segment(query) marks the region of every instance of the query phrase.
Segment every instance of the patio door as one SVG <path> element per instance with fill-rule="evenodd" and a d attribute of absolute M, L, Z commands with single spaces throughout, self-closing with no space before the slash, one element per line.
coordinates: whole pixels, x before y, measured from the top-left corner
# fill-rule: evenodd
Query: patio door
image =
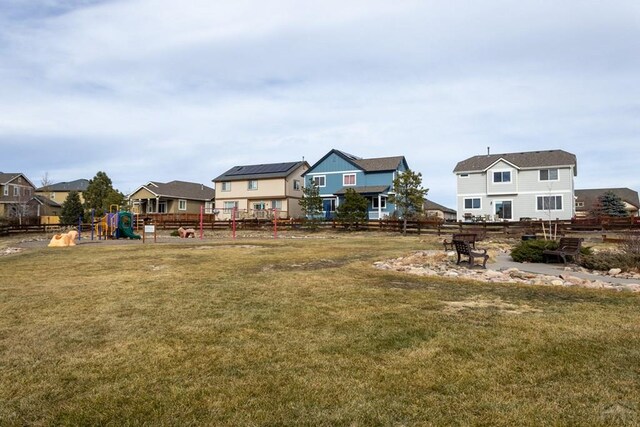
<path fill-rule="evenodd" d="M 513 220 L 512 201 L 495 201 L 495 215 L 497 219 L 506 220 Z"/>

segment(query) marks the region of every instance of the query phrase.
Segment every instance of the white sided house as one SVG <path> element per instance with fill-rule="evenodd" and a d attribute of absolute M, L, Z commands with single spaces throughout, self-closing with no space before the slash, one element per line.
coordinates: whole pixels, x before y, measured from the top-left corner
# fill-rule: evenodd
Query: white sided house
<path fill-rule="evenodd" d="M 577 174 L 577 163 L 575 155 L 562 150 L 550 150 L 514 153 L 478 155 L 459 162 L 454 170 L 457 182 L 457 221 L 481 220 L 490 221 L 518 221 L 522 219 L 569 220 L 575 216 L 575 195 L 574 178 Z"/>

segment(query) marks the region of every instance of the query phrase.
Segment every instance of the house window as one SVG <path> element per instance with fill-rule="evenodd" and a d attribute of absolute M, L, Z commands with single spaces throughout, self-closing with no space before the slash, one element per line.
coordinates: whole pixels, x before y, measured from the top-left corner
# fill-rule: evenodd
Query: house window
<path fill-rule="evenodd" d="M 183 211 L 187 210 L 187 200 L 181 199 L 180 199 L 178 203 L 178 210 Z"/>
<path fill-rule="evenodd" d="M 382 209 L 386 209 L 386 197 L 381 198 L 380 200 L 380 204 L 378 203 L 379 201 L 378 197 L 373 197 L 372 200 L 372 208 L 375 209 L 381 208 Z"/>
<path fill-rule="evenodd" d="M 235 207 L 237 210 L 238 205 L 238 202 L 236 201 L 225 201 L 223 205 L 223 209 L 224 213 L 230 214 Z"/>
<path fill-rule="evenodd" d="M 576 202 L 575 204 L 576 208 L 583 208 L 585 206 L 584 202 Z"/>
<path fill-rule="evenodd" d="M 344 174 L 343 177 L 343 186 L 355 186 L 356 184 L 356 175 L 354 174 Z"/>
<path fill-rule="evenodd" d="M 55 193 L 53 192 L 51 193 L 50 194 L 50 198 L 51 200 L 55 200 Z"/>
<path fill-rule="evenodd" d="M 466 178 L 469 177 L 469 174 L 467 173 L 463 173 L 461 174 L 458 175 L 462 178 Z"/>
<path fill-rule="evenodd" d="M 555 196 L 537 196 L 537 211 L 563 210 L 562 203 L 562 196 L 559 195 Z"/>
<path fill-rule="evenodd" d="M 4 196 L 8 196 L 9 194 L 9 186 L 7 185 L 5 186 L 4 187 L 3 192 Z"/>
<path fill-rule="evenodd" d="M 253 209 L 257 211 L 265 210 L 266 208 L 266 203 L 261 201 L 262 202 L 254 202 L 253 205 Z"/>
<path fill-rule="evenodd" d="M 256 180 L 249 180 L 248 183 L 248 190 L 257 190 L 258 188 L 258 181 Z"/>
<path fill-rule="evenodd" d="M 539 171 L 539 177 L 540 181 L 557 181 L 559 178 L 558 170 L 559 169 L 556 168 L 552 169 L 543 169 Z"/>
<path fill-rule="evenodd" d="M 301 188 L 300 180 L 295 179 L 294 181 L 293 179 L 293 189 L 297 191 L 299 191 Z"/>
<path fill-rule="evenodd" d="M 13 195 L 15 196 L 19 196 L 19 187 L 15 186 L 14 187 Z"/>
<path fill-rule="evenodd" d="M 232 191 L 231 190 L 231 182 L 222 182 L 221 185 L 221 191 L 226 192 Z"/>
<path fill-rule="evenodd" d="M 319 175 L 321 176 L 315 176 L 313 177 L 313 181 L 317 187 L 325 187 L 326 183 L 326 177 L 323 175 Z"/>
<path fill-rule="evenodd" d="M 165 201 L 160 201 L 158 205 L 158 213 L 166 213 L 167 209 L 167 202 Z"/>
<path fill-rule="evenodd" d="M 496 183 L 507 183 L 511 182 L 511 172 L 509 171 L 500 171 L 498 172 L 494 172 L 493 175 L 493 182 Z"/>
<path fill-rule="evenodd" d="M 330 199 L 323 199 L 323 211 L 327 212 L 335 212 L 336 208 L 336 199 L 332 198 Z"/>
<path fill-rule="evenodd" d="M 212 214 L 214 210 L 213 202 L 208 201 L 210 202 L 205 202 L 205 207 L 204 209 L 206 214 Z"/>
<path fill-rule="evenodd" d="M 282 200 L 273 200 L 271 204 L 272 204 L 272 209 L 282 210 Z"/>
<path fill-rule="evenodd" d="M 496 217 L 500 219 L 509 220 L 513 218 L 512 201 L 495 201 L 495 213 Z"/>
<path fill-rule="evenodd" d="M 479 198 L 467 198 L 465 199 L 464 200 L 464 209 L 480 209 L 481 207 L 481 199 Z"/>

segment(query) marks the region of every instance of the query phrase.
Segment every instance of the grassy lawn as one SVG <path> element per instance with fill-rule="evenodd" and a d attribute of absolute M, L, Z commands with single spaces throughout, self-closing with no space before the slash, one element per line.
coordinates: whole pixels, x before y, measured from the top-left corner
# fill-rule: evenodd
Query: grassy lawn
<path fill-rule="evenodd" d="M 372 262 L 404 255 L 431 244 L 417 237 L 329 236 L 315 239 L 194 241 L 192 245 L 142 244 L 115 246 L 88 244 L 63 249 L 35 248 L 0 260 L 0 425 L 335 425 L 355 426 L 386 425 L 638 425 L 640 421 L 640 295 L 583 289 L 496 285 L 412 276 L 373 269 Z"/>

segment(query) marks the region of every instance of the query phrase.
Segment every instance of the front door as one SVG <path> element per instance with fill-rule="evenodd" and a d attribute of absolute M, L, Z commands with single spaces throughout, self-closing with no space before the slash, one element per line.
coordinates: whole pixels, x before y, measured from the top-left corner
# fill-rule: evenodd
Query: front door
<path fill-rule="evenodd" d="M 495 201 L 495 212 L 496 218 L 503 220 L 512 220 L 513 218 L 512 205 L 512 201 Z"/>

